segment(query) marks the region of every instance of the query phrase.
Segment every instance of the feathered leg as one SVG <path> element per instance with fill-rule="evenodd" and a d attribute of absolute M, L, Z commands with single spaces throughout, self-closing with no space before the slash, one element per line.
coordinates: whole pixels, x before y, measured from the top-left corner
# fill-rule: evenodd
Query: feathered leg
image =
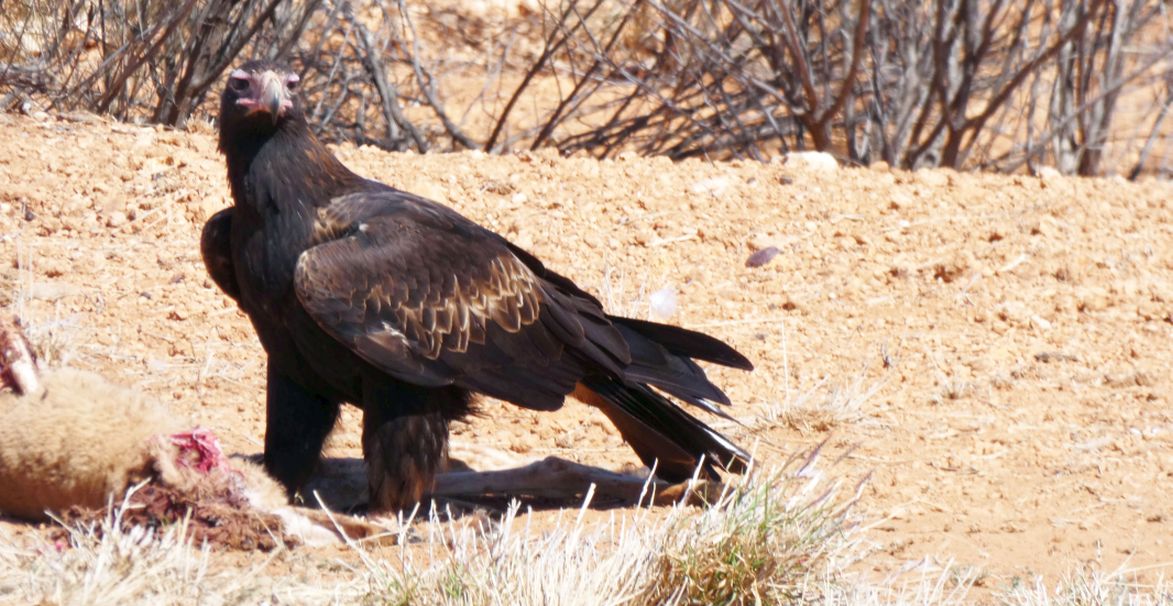
<path fill-rule="evenodd" d="M 393 511 L 411 507 L 432 491 L 437 473 L 443 468 L 447 453 L 449 421 L 468 412 L 468 392 L 454 388 L 426 388 L 374 377 L 364 383 L 363 445 L 370 493 L 369 506 L 371 511 Z"/>
<path fill-rule="evenodd" d="M 267 472 L 284 486 L 290 496 L 294 495 L 307 481 L 317 465 L 325 439 L 333 428 L 339 413 L 340 404 L 319 396 L 308 391 L 274 368 L 271 361 L 268 370 L 266 430 L 264 456 L 264 466 Z"/>

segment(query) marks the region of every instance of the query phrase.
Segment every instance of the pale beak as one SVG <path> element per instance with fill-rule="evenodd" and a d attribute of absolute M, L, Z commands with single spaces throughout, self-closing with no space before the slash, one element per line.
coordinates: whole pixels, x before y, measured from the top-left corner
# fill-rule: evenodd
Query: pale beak
<path fill-rule="evenodd" d="M 259 96 L 258 109 L 268 112 L 275 125 L 290 102 L 286 95 L 284 85 L 280 77 L 272 72 L 264 72 L 261 76 L 261 91 Z"/>

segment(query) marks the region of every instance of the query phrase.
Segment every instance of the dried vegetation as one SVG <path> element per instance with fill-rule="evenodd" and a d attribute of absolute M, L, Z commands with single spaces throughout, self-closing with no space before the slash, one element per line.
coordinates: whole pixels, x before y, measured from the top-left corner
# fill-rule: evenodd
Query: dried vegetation
<path fill-rule="evenodd" d="M 285 57 L 300 69 L 312 121 L 328 139 L 374 144 L 387 149 L 482 149 L 493 152 L 546 147 L 605 158 L 627 150 L 676 158 L 767 158 L 802 148 L 831 152 L 848 162 L 910 168 L 933 166 L 1014 172 L 1052 167 L 1070 174 L 1169 174 L 1173 167 L 1168 114 L 1173 98 L 1173 26 L 1166 3 L 1138 0 L 940 1 L 916 4 L 886 0 L 843 1 L 576 0 L 517 4 L 510 10 L 480 13 L 398 2 L 367 6 L 336 0 L 160 1 L 20 0 L 0 18 L 0 108 L 85 110 L 171 125 L 214 113 L 209 94 L 229 65 L 245 56 Z M 554 97 L 547 106 L 534 106 L 533 96 Z"/>

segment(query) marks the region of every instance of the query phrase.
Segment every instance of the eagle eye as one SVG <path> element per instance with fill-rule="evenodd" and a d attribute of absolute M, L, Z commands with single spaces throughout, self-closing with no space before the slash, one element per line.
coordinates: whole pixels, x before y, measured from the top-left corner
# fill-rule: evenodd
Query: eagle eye
<path fill-rule="evenodd" d="M 295 91 L 297 88 L 300 81 L 300 77 L 295 74 L 291 74 L 286 77 L 285 82 L 286 87 L 290 91 Z"/>
<path fill-rule="evenodd" d="M 236 92 L 245 92 L 250 88 L 250 83 L 248 79 L 243 77 L 231 77 L 229 80 L 229 87 Z"/>

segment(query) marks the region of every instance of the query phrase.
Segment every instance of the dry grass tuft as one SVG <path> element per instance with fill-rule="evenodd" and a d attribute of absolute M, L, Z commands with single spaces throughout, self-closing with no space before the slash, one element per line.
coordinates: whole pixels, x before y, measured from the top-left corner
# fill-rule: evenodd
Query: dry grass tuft
<path fill-rule="evenodd" d="M 124 524 L 134 491 L 102 521 L 64 526 L 67 538 L 55 542 L 33 532 L 17 537 L 0 530 L 0 603 L 109 604 L 185 604 L 286 603 L 309 604 L 706 604 L 711 603 L 972 604 L 975 573 L 962 567 L 925 565 L 880 580 L 869 580 L 848 568 L 867 559 L 866 541 L 851 512 L 863 483 L 852 492 L 817 468 L 818 450 L 769 472 L 757 470 L 728 487 L 713 503 L 699 511 L 689 506 L 616 510 L 603 522 L 587 521 L 588 509 L 564 511 L 555 526 L 530 527 L 536 516 L 522 515 L 515 504 L 499 521 L 443 521 L 435 511 L 424 521 L 405 519 L 398 546 L 388 553 L 355 541 L 342 561 L 312 550 L 278 551 L 243 566 L 206 547 L 196 548 L 182 538 L 188 534 L 186 519 L 157 531 Z M 1090 568 L 1074 572 L 1052 587 L 1040 579 L 1007 588 L 995 596 L 999 603 L 1024 605 L 1129 604 L 1173 604 L 1173 590 L 1163 578 L 1143 583 L 1141 570 L 1120 569 L 1106 574 Z"/>
<path fill-rule="evenodd" d="M 1068 572 L 1055 585 L 1050 585 L 1039 576 L 1027 582 L 1016 582 L 1002 597 L 1002 601 L 1008 605 L 1023 606 L 1075 606 L 1090 604 L 1123 606 L 1158 605 L 1173 605 L 1173 587 L 1162 573 L 1153 581 L 1144 581 L 1143 574 L 1152 573 L 1152 569 L 1131 569 L 1124 566 L 1108 572 L 1089 566 Z M 1156 568 L 1168 570 L 1173 567 L 1173 561 Z"/>
<path fill-rule="evenodd" d="M 19 537 L 0 530 L 0 603 L 84 605 L 167 604 L 353 603 L 358 591 L 346 586 L 332 587 L 323 582 L 307 583 L 304 576 L 278 577 L 262 573 L 273 559 L 289 553 L 279 550 L 246 566 L 216 564 L 216 554 L 206 545 L 196 548 L 183 537 L 189 536 L 188 519 L 158 530 L 127 524 L 124 519 L 133 512 L 132 500 L 137 489 L 132 487 L 120 505 L 110 507 L 110 514 L 102 520 L 63 525 L 64 538 L 46 539 L 44 534 L 30 533 Z"/>
<path fill-rule="evenodd" d="M 663 551 L 657 558 L 645 603 L 724 603 L 753 602 L 778 603 L 813 597 L 805 594 L 811 577 L 829 572 L 834 577 L 854 543 L 852 526 L 847 515 L 859 492 L 845 500 L 838 499 L 838 483 L 823 487 L 826 477 L 814 467 L 819 455 L 816 450 L 791 473 L 779 472 L 733 485 L 718 501 L 694 518 L 677 518 L 665 528 Z"/>
<path fill-rule="evenodd" d="M 813 386 L 766 408 L 763 415 L 765 421 L 770 425 L 783 424 L 803 433 L 826 432 L 841 424 L 856 422 L 864 416 L 863 407 L 883 386 L 883 381 L 874 381 L 867 378 L 865 368 L 848 384 L 828 386 L 825 377 Z"/>
<path fill-rule="evenodd" d="M 818 451 L 793 459 L 779 470 L 757 470 L 729 485 L 719 497 L 700 512 L 683 505 L 664 510 L 652 508 L 615 512 L 605 524 L 585 524 L 586 503 L 574 519 L 562 519 L 555 530 L 538 533 L 528 529 L 529 518 L 520 516 L 516 505 L 497 523 L 475 527 L 427 523 L 418 537 L 431 549 L 421 551 L 404 541 L 396 564 L 371 556 L 360 543 L 351 544 L 363 561 L 371 590 L 368 601 L 387 603 L 538 604 L 656 604 L 774 602 L 793 600 L 810 587 L 813 576 L 830 583 L 851 558 L 855 533 L 849 512 L 859 493 L 842 494 L 841 485 L 817 470 Z"/>
<path fill-rule="evenodd" d="M 75 319 L 62 313 L 59 306 L 55 306 L 51 317 L 39 317 L 33 314 L 29 302 L 36 298 L 45 296 L 46 283 L 36 281 L 38 256 L 27 240 L 17 236 L 14 240 L 16 275 L 12 283 L 4 284 L 6 292 L 0 298 L 7 299 L 7 305 L 0 312 L 19 319 L 23 331 L 41 364 L 47 367 L 61 365 L 69 361 L 76 353 L 74 345 L 80 329 Z"/>

